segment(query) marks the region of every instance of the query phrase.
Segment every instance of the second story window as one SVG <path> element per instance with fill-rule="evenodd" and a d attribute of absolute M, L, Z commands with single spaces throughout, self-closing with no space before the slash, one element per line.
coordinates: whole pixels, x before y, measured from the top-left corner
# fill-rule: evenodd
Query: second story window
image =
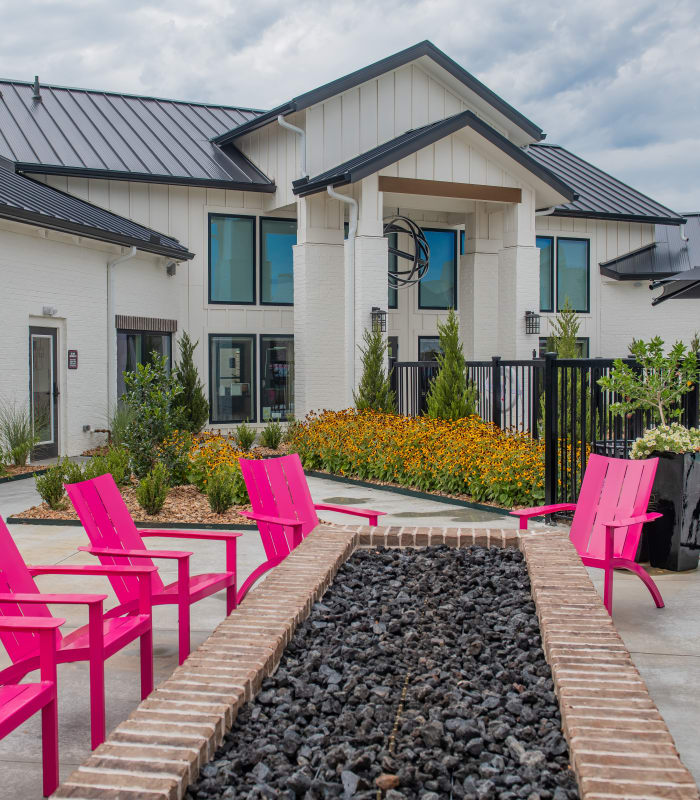
<path fill-rule="evenodd" d="M 297 220 L 269 218 L 261 218 L 260 223 L 261 248 L 260 291 L 262 304 L 293 305 L 293 247 L 296 243 L 297 235 Z"/>
<path fill-rule="evenodd" d="M 209 303 L 246 304 L 254 304 L 256 300 L 255 291 L 255 217 L 229 215 L 209 214 Z"/>

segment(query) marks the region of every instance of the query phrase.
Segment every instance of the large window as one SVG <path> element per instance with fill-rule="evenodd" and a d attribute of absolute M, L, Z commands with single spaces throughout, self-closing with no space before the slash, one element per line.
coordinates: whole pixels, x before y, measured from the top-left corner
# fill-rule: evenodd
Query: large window
<path fill-rule="evenodd" d="M 260 284 L 261 304 L 293 305 L 293 252 L 292 247 L 296 244 L 297 234 L 297 220 L 265 218 L 260 218 L 261 251 L 261 273 Z"/>
<path fill-rule="evenodd" d="M 457 244 L 457 231 L 428 229 L 423 229 L 430 248 L 430 259 L 428 271 L 419 284 L 419 309 L 441 309 L 456 308 Z"/>
<path fill-rule="evenodd" d="M 540 311 L 554 311 L 554 237 L 539 236 L 536 239 L 536 245 L 540 251 Z"/>
<path fill-rule="evenodd" d="M 251 335 L 238 335 L 210 334 L 209 341 L 210 378 L 210 422 L 215 423 L 233 423 L 245 421 L 256 422 L 255 407 L 254 377 L 255 373 L 255 337 Z"/>
<path fill-rule="evenodd" d="M 209 302 L 214 303 L 241 304 L 255 304 L 255 217 L 209 214 Z"/>
<path fill-rule="evenodd" d="M 285 420 L 294 415 L 294 345 L 292 336 L 283 336 L 261 335 L 260 342 L 261 421 L 276 420 Z"/>
<path fill-rule="evenodd" d="M 155 356 L 161 357 L 166 356 L 168 369 L 171 368 L 172 353 L 171 334 L 158 332 L 123 330 L 117 330 L 117 394 L 120 398 L 125 392 L 124 372 L 130 372 L 135 371 L 137 365 L 151 363 Z"/>
<path fill-rule="evenodd" d="M 558 237 L 557 242 L 557 310 L 561 310 L 565 306 L 567 299 L 574 310 L 581 312 L 589 312 L 589 239 L 562 238 Z"/>

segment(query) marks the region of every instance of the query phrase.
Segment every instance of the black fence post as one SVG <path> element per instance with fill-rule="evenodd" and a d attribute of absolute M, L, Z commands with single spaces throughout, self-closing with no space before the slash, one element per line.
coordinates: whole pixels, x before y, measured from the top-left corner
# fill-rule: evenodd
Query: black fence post
<path fill-rule="evenodd" d="M 492 371 L 491 383 L 492 391 L 492 421 L 497 427 L 502 428 L 502 392 L 500 356 L 493 356 L 491 369 Z"/>
<path fill-rule="evenodd" d="M 557 448 L 558 447 L 557 422 L 558 385 L 557 380 L 557 353 L 549 352 L 544 354 L 544 379 L 545 413 L 544 425 L 545 437 L 545 505 L 557 503 L 558 475 Z"/>

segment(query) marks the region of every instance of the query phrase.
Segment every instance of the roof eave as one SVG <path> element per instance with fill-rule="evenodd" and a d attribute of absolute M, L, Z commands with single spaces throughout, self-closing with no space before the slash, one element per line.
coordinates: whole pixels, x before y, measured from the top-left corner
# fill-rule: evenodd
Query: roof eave
<path fill-rule="evenodd" d="M 600 273 L 604 276 L 620 282 L 642 281 L 660 279 L 669 277 L 677 273 L 672 271 L 654 272 L 624 273 L 615 270 L 600 264 Z"/>
<path fill-rule="evenodd" d="M 136 182 L 192 186 L 208 188 L 219 188 L 242 191 L 266 193 L 274 193 L 277 187 L 275 183 L 261 184 L 216 179 L 192 178 L 180 176 L 160 175 L 88 168 L 66 167 L 59 165 L 50 165 L 27 162 L 17 162 L 15 166 L 17 173 L 55 175 Z"/>
<path fill-rule="evenodd" d="M 649 215 L 643 215 L 623 214 L 588 211 L 583 211 L 564 209 L 557 209 L 550 215 L 552 216 L 581 218 L 628 222 L 636 222 L 643 223 L 680 226 L 687 221 L 682 217 L 668 217 Z"/>
<path fill-rule="evenodd" d="M 111 244 L 123 246 L 135 246 L 138 250 L 180 261 L 193 259 L 195 255 L 184 248 L 174 248 L 139 239 L 93 228 L 69 221 L 59 220 L 51 216 L 9 206 L 0 205 L 0 218 L 12 221 L 36 226 Z"/>

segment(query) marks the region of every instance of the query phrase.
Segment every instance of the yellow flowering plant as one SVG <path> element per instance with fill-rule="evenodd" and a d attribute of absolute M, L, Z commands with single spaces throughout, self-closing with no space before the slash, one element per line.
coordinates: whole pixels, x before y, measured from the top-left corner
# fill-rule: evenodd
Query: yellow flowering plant
<path fill-rule="evenodd" d="M 206 493 L 208 483 L 214 472 L 222 468 L 230 472 L 230 476 L 234 486 L 234 504 L 239 505 L 249 504 L 249 500 L 238 460 L 242 456 L 248 458 L 256 457 L 249 452 L 243 452 L 234 439 L 224 435 L 220 432 L 204 432 L 194 437 L 189 453 L 189 481 L 201 491 Z"/>

